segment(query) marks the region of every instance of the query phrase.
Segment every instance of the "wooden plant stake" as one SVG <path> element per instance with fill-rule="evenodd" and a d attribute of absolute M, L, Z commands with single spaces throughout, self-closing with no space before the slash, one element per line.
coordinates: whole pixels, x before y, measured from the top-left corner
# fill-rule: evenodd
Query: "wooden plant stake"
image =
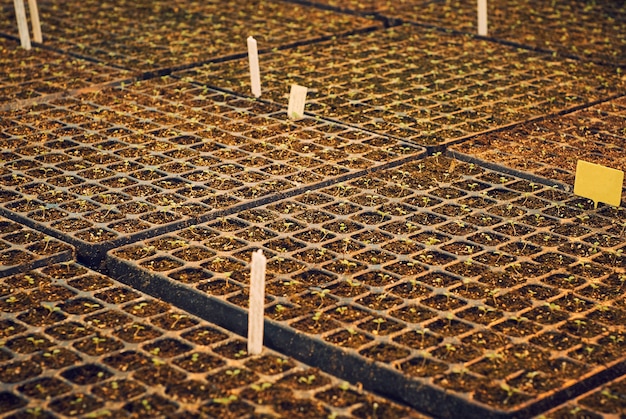
<path fill-rule="evenodd" d="M 261 96 L 261 86 L 259 64 L 257 44 L 256 40 L 250 35 L 247 39 L 248 53 L 250 73 L 251 83 L 251 90 L 253 95 L 257 98 Z"/>
<path fill-rule="evenodd" d="M 478 35 L 483 36 L 488 36 L 488 19 L 487 4 L 487 0 L 478 0 L 478 24 L 477 22 L 478 30 Z"/>
<path fill-rule="evenodd" d="M 308 91 L 307 87 L 300 86 L 295 84 L 291 86 L 289 102 L 288 107 L 288 115 L 289 119 L 294 120 L 299 120 L 304 118 L 304 111 L 306 99 L 307 91 Z"/>
<path fill-rule="evenodd" d="M 264 322 L 265 277 L 265 273 L 267 260 L 260 248 L 252 254 L 251 267 L 250 292 L 248 323 L 248 335 L 247 352 L 252 355 L 261 354 L 263 344 Z"/>
<path fill-rule="evenodd" d="M 624 176 L 624 172 L 619 170 L 588 162 L 578 159 L 577 164 L 574 188 L 574 194 L 590 199 L 594 202 L 594 208 L 597 208 L 598 203 L 601 202 L 614 206 L 620 206 Z"/>

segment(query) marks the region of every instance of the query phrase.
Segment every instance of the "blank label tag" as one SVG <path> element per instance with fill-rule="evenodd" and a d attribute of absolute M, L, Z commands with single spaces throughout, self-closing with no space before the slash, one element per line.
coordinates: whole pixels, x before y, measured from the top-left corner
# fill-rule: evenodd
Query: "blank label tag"
<path fill-rule="evenodd" d="M 293 120 L 298 120 L 303 118 L 307 92 L 307 87 L 296 85 L 292 85 L 291 88 L 289 101 L 288 108 L 288 117 Z"/>
<path fill-rule="evenodd" d="M 257 43 L 255 39 L 250 36 L 247 40 L 249 63 L 250 74 L 251 80 L 251 90 L 253 95 L 257 98 L 261 96 L 261 87 L 260 74 L 258 54 Z"/>
<path fill-rule="evenodd" d="M 614 206 L 619 206 L 621 202 L 622 188 L 624 177 L 624 172 L 619 170 L 614 169 L 581 160 L 578 160 L 577 165 L 574 189 L 574 194 L 593 200 L 596 208 L 599 201 Z"/>
<path fill-rule="evenodd" d="M 478 24 L 477 22 L 478 30 L 478 35 L 483 36 L 488 36 L 488 19 L 487 0 L 478 0 L 477 4 L 478 14 Z"/>

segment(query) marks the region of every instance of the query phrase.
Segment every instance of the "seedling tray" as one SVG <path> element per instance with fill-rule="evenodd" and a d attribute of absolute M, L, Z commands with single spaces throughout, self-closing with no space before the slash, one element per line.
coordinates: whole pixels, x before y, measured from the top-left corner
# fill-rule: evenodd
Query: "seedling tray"
<path fill-rule="evenodd" d="M 626 8 L 623 3 L 603 1 L 548 2 L 540 0 L 507 0 L 488 2 L 489 37 L 502 41 L 527 47 L 556 52 L 562 55 L 577 57 L 586 60 L 612 64 L 626 64 L 623 34 L 626 30 Z M 388 7 L 381 11 L 381 15 L 438 27 L 473 33 L 477 33 L 477 7 L 475 1 L 455 0 L 435 0 L 431 1 L 405 2 L 393 7 Z"/>
<path fill-rule="evenodd" d="M 626 284 L 624 273 L 624 210 L 602 206 L 592 211 L 594 204 L 558 189 L 437 155 L 229 216 L 108 252 L 107 266 L 113 276 L 190 311 L 210 313 L 211 320 L 238 333 L 245 333 L 250 254 L 260 247 L 268 257 L 266 320 L 266 344 L 346 379 L 361 382 L 374 391 L 391 394 L 418 409 L 440 417 L 479 417 L 502 418 L 534 416 L 602 383 L 626 373 L 624 330 Z"/>
<path fill-rule="evenodd" d="M 309 118 L 292 124 L 279 106 L 240 98 L 171 78 L 165 77 L 55 101 L 28 110 L 0 113 L 2 121 L 2 163 L 0 213 L 47 232 L 76 246 L 79 257 L 95 265 L 113 247 L 227 214 L 247 207 L 354 177 L 383 166 L 396 164 L 425 153 L 423 148 L 321 120 Z"/>
<path fill-rule="evenodd" d="M 169 1 L 162 0 L 120 1 L 87 0 L 69 5 L 63 0 L 41 2 L 40 12 L 46 46 L 56 47 L 64 51 L 130 69 L 150 71 L 186 66 L 233 55 L 246 55 L 246 37 L 254 36 L 263 50 L 305 42 L 309 42 L 354 31 L 382 27 L 382 23 L 362 17 L 304 6 L 282 1 L 209 2 Z M 0 22 L 0 31 L 16 35 L 15 19 L 12 8 L 6 12 L 7 19 Z"/>
<path fill-rule="evenodd" d="M 621 170 L 626 170 L 626 152 L 624 145 L 626 134 L 623 121 L 626 116 L 626 99 L 620 98 L 562 116 L 549 118 L 545 120 L 521 125 L 511 129 L 478 136 L 460 144 L 450 147 L 451 154 L 466 160 L 474 158 L 490 163 L 513 169 L 527 174 L 540 176 L 558 183 L 566 184 L 571 189 L 574 184 L 577 163 L 579 159 Z"/>
<path fill-rule="evenodd" d="M 524 48 L 556 52 L 562 55 L 605 64 L 626 64 L 626 58 L 622 36 L 626 28 L 626 9 L 623 5 L 613 2 L 547 2 L 539 0 L 508 1 L 488 2 L 488 36 L 493 41 L 517 45 Z M 391 22 L 404 21 L 426 26 L 477 34 L 477 2 L 463 0 L 381 1 L 295 0 L 297 3 L 314 5 L 347 12 L 375 15 Z"/>
<path fill-rule="evenodd" d="M 456 35 L 409 25 L 405 25 L 280 51 L 275 51 L 261 56 L 262 98 L 286 106 L 290 83 L 309 87 L 306 110 L 312 115 L 328 118 L 370 131 L 411 141 L 423 145 L 440 145 L 461 140 L 469 135 L 506 126 L 596 101 L 623 91 L 624 83 L 615 69 L 515 48 L 464 35 Z M 249 96 L 249 77 L 245 59 L 210 64 L 175 74 Z"/>
<path fill-rule="evenodd" d="M 591 419 L 613 418 L 617 419 L 624 416 L 624 412 L 626 412 L 626 378 L 620 378 L 604 385 L 599 389 L 589 392 L 566 404 L 547 413 L 538 419 L 559 419 L 563 418 L 578 419 L 586 418 Z"/>
<path fill-rule="evenodd" d="M 51 237 L 14 222 L 3 217 L 0 217 L 0 277 L 3 277 L 26 271 L 51 264 L 73 260 L 74 254 L 74 249 L 69 245 L 56 240 Z"/>
<path fill-rule="evenodd" d="M 36 48 L 29 52 L 21 48 L 17 42 L 0 37 L 0 111 L 15 108 L 36 102 L 42 102 L 69 92 L 129 78 L 129 72 L 77 58 L 70 58 L 57 52 Z M 1 128 L 7 127 L 5 117 L 0 123 Z"/>
<path fill-rule="evenodd" d="M 260 356 L 247 355 L 245 340 L 219 327 L 183 312 L 75 263 L 64 263 L 1 279 L 0 334 L 4 344 L 0 351 L 0 413 L 6 418 L 37 417 L 157 417 L 180 418 L 211 417 L 227 418 L 278 417 L 285 415 L 296 418 L 345 417 L 382 417 L 428 419 L 422 415 L 273 351 L 265 349 Z"/>

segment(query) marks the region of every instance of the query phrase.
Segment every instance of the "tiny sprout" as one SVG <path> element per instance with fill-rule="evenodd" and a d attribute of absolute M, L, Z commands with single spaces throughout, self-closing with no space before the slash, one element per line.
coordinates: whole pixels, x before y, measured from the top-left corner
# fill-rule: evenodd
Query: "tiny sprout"
<path fill-rule="evenodd" d="M 212 399 L 212 402 L 218 404 L 227 405 L 237 400 L 237 396 L 233 395 L 229 395 L 231 396 L 220 398 L 216 398 Z"/>
<path fill-rule="evenodd" d="M 619 400 L 620 398 L 619 396 L 612 393 L 610 389 L 606 388 L 603 391 L 602 389 L 601 395 L 607 398 L 612 399 Z"/>
<path fill-rule="evenodd" d="M 377 324 L 377 328 L 376 329 L 373 333 L 377 335 L 380 331 L 381 324 L 386 322 L 387 321 L 383 318 L 379 318 L 381 317 L 374 319 L 373 322 Z"/>
<path fill-rule="evenodd" d="M 348 308 L 347 306 L 341 306 L 339 307 L 338 307 L 334 310 L 337 312 L 341 315 L 343 315 L 347 312 Z"/>
<path fill-rule="evenodd" d="M 350 384 L 346 381 L 344 381 L 340 383 L 338 387 L 343 391 L 347 391 L 350 387 Z"/>
<path fill-rule="evenodd" d="M 158 367 L 166 364 L 165 361 L 162 360 L 156 357 L 153 357 L 151 360 L 154 366 Z"/>
<path fill-rule="evenodd" d="M 314 375 L 309 375 L 307 376 L 302 376 L 298 378 L 298 382 L 301 383 L 309 385 L 313 384 L 313 383 L 316 378 L 316 376 Z"/>
<path fill-rule="evenodd" d="M 272 386 L 272 383 L 266 382 L 259 384 L 252 384 L 250 387 L 254 390 L 258 392 L 264 391 Z"/>

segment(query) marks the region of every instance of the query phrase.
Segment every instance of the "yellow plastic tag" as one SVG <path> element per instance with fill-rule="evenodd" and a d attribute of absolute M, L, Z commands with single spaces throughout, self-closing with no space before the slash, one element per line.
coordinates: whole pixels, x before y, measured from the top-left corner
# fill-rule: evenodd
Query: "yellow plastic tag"
<path fill-rule="evenodd" d="M 624 181 L 624 172 L 619 170 L 588 162 L 578 159 L 574 188 L 574 194 L 590 199 L 594 201 L 594 206 L 596 209 L 599 201 L 613 206 L 619 206 L 621 202 L 623 179 Z"/>

